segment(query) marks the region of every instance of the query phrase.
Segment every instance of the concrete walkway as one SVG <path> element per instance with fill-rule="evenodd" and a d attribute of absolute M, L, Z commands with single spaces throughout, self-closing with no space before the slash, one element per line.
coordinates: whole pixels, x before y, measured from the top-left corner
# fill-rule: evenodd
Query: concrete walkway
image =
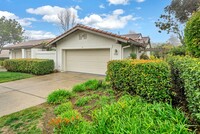
<path fill-rule="evenodd" d="M 76 84 L 81 83 L 89 79 L 94 79 L 94 78 L 98 79 L 102 79 L 105 77 L 103 76 L 88 74 L 69 72 L 65 72 L 63 73 L 56 73 L 48 75 L 40 76 L 38 76 L 31 78 L 21 80 L 10 82 L 0 84 L 0 117 L 9 114 L 40 104 L 45 102 L 47 97 L 49 93 L 56 89 L 68 89 L 70 90 L 72 86 Z"/>

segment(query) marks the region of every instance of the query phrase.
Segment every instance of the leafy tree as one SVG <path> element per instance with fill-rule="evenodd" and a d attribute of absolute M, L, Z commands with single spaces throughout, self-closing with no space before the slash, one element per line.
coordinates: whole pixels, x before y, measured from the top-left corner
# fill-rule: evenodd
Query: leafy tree
<path fill-rule="evenodd" d="M 155 22 L 157 28 L 158 26 L 160 34 L 162 30 L 163 31 L 167 31 L 168 35 L 170 33 L 175 33 L 178 37 L 183 45 L 185 44 L 184 41 L 184 35 L 183 28 L 184 24 L 188 21 L 189 17 L 193 14 L 192 13 L 198 10 L 200 5 L 200 0 L 172 0 L 170 4 L 171 5 L 166 6 L 164 9 L 165 14 L 162 14 L 158 20 L 159 21 Z"/>
<path fill-rule="evenodd" d="M 23 39 L 23 35 L 24 31 L 21 26 L 17 21 L 13 19 L 14 20 L 10 19 L 6 19 L 4 16 L 0 18 L 0 54 L 2 49 L 6 44 L 12 43 L 16 44 L 14 43 L 21 42 Z"/>
<path fill-rule="evenodd" d="M 196 57 L 200 57 L 200 11 L 199 11 L 195 13 L 194 13 L 187 23 L 186 25 L 185 32 L 185 40 L 186 46 L 188 50 L 192 55 Z"/>
<path fill-rule="evenodd" d="M 154 43 L 153 48 L 157 48 L 164 49 L 163 51 L 154 51 L 150 53 L 157 58 L 165 58 L 169 50 L 171 50 L 174 46 L 172 44 L 166 43 L 158 43 L 160 44 L 155 44 Z"/>
<path fill-rule="evenodd" d="M 177 55 L 181 56 L 185 56 L 187 52 L 186 53 L 186 49 L 185 46 L 177 46 L 173 48 L 167 53 L 173 55 L 173 56 L 177 56 Z"/>

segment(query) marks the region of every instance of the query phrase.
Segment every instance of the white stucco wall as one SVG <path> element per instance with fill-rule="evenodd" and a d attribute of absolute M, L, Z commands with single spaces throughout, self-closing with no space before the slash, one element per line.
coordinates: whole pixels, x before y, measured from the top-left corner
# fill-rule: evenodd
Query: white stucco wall
<path fill-rule="evenodd" d="M 42 50 L 41 48 L 31 48 L 31 58 L 35 58 L 36 57 L 36 53 L 39 51 L 43 51 Z"/>
<path fill-rule="evenodd" d="M 146 53 L 149 58 L 150 56 L 150 51 L 147 51 Z M 145 48 L 150 48 L 150 45 L 149 45 Z"/>
<path fill-rule="evenodd" d="M 31 49 L 25 49 L 25 58 L 31 58 Z"/>
<path fill-rule="evenodd" d="M 57 42 L 57 50 L 56 48 L 57 54 L 57 69 L 63 71 L 64 69 L 63 65 L 64 63 L 64 54 L 65 50 L 72 49 L 99 49 L 106 48 L 111 50 L 110 53 L 110 60 L 122 59 L 122 57 L 121 53 L 122 53 L 121 49 L 121 45 L 116 43 L 116 40 L 101 36 L 93 33 L 82 31 L 81 32 L 80 30 L 73 33 L 68 36 Z M 86 33 L 87 35 L 87 39 L 83 39 L 81 40 L 79 39 L 79 35 L 83 33 Z M 118 53 L 118 54 L 115 53 L 116 49 Z"/>
<path fill-rule="evenodd" d="M 11 55 L 12 59 L 14 59 L 22 58 L 22 53 L 21 49 L 17 49 L 15 50 L 11 50 L 11 53 L 12 57 Z"/>
<path fill-rule="evenodd" d="M 33 58 L 44 59 L 50 59 L 54 60 L 55 65 L 56 63 L 56 51 L 38 51 L 35 53 L 35 57 Z"/>

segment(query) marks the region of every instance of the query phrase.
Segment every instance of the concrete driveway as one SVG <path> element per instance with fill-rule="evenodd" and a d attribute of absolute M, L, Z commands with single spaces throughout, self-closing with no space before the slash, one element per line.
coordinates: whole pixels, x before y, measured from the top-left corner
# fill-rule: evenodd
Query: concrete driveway
<path fill-rule="evenodd" d="M 38 76 L 31 78 L 21 80 L 10 82 L 0 84 L 0 117 L 5 115 L 19 111 L 23 109 L 38 105 L 45 102 L 48 95 L 50 93 L 54 90 L 59 89 L 69 89 L 69 90 L 76 84 L 81 83 L 89 79 L 102 79 L 105 77 L 104 76 L 89 74 L 78 73 L 70 72 L 66 72 L 62 73 L 56 73 L 48 75 L 40 76 Z"/>

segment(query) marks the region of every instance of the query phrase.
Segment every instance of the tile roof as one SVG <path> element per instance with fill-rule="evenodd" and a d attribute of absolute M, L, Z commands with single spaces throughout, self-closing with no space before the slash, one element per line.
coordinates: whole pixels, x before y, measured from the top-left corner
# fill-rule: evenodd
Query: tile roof
<path fill-rule="evenodd" d="M 128 37 L 134 40 L 136 40 L 140 38 L 141 36 L 142 38 L 142 34 L 140 33 L 134 33 L 130 34 L 126 34 L 122 36 Z"/>
<path fill-rule="evenodd" d="M 149 43 L 150 41 L 150 37 L 142 37 L 142 39 L 143 39 L 145 43 Z"/>
<path fill-rule="evenodd" d="M 140 43 L 131 38 L 123 35 L 120 35 L 109 32 L 102 30 L 94 28 L 80 24 L 77 24 L 76 26 L 70 29 L 64 33 L 58 36 L 49 42 L 48 45 L 50 45 L 58 41 L 66 36 L 72 32 L 80 29 L 83 29 L 98 33 L 106 35 L 112 37 L 120 39 L 128 42 L 129 41 L 135 42 L 136 45 L 143 47 L 142 44 L 138 44 Z"/>
<path fill-rule="evenodd" d="M 30 48 L 35 47 L 41 45 L 45 43 L 47 43 L 53 39 L 41 39 L 39 40 L 31 40 L 19 43 L 14 45 L 10 45 L 3 48 L 3 49 L 7 49 L 22 48 Z"/>
<path fill-rule="evenodd" d="M 50 45 L 53 41 L 53 43 L 63 37 L 64 37 L 73 31 L 76 30 L 80 29 L 84 29 L 99 33 L 114 37 L 119 38 L 125 40 L 129 40 L 129 38 L 124 36 L 122 36 L 109 32 L 94 28 L 80 24 L 77 24 L 76 26 L 70 29 L 64 33 L 58 36 L 49 42 Z"/>
<path fill-rule="evenodd" d="M 46 45 L 50 45 L 60 40 L 71 33 L 77 30 L 86 30 L 94 32 L 105 35 L 110 37 L 115 38 L 121 41 L 127 42 L 131 42 L 135 45 L 141 47 L 146 47 L 145 42 L 149 37 L 142 37 L 142 35 L 143 34 L 138 33 L 134 34 L 130 34 L 120 35 L 109 32 L 102 30 L 94 28 L 80 24 L 77 24 L 76 26 L 70 29 L 64 33 L 60 35 L 53 39 L 49 39 L 33 40 L 28 41 L 19 43 L 15 45 L 10 45 L 3 48 L 5 49 L 9 49 L 26 48 L 30 48 L 39 46 L 44 44 L 45 43 Z M 141 39 L 139 39 L 141 37 L 143 38 Z"/>

